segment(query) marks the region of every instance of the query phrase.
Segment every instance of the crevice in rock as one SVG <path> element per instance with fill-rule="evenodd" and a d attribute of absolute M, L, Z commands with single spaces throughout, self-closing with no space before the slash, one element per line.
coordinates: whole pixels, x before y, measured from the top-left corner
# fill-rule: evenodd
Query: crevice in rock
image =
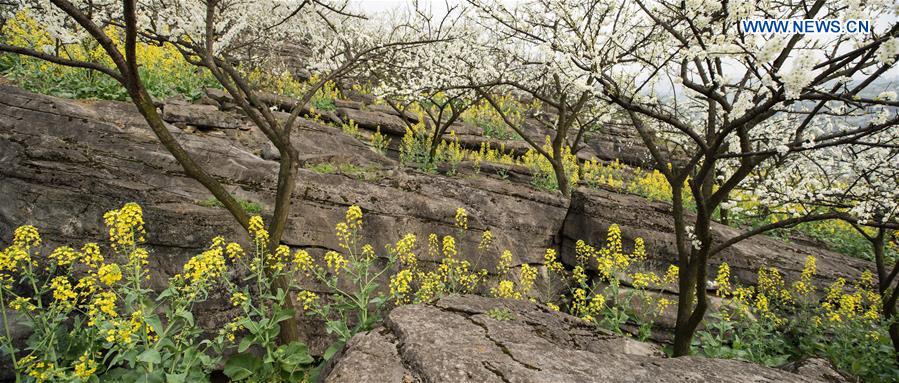
<path fill-rule="evenodd" d="M 503 375 L 501 371 L 494 366 L 488 361 L 482 361 L 482 366 L 487 370 L 491 372 L 501 379 L 503 382 L 507 383 L 511 383 L 511 381 Z"/>
<path fill-rule="evenodd" d="M 401 364 L 405 372 L 414 378 L 416 382 L 423 382 L 422 376 L 425 375 L 417 368 L 415 363 L 411 363 L 406 356 L 404 352 L 405 341 L 403 339 L 403 335 L 394 322 L 393 322 L 388 315 L 383 321 L 384 329 L 392 335 L 394 339 L 393 343 L 394 345 Z"/>
<path fill-rule="evenodd" d="M 541 369 L 535 366 L 522 361 L 516 358 L 506 345 L 491 336 L 488 328 L 485 324 L 480 323 L 470 316 L 466 316 L 464 317 L 477 326 L 481 327 L 484 331 L 484 336 L 489 340 L 495 344 L 501 351 L 511 359 L 517 363 L 528 369 L 536 371 L 541 371 Z"/>

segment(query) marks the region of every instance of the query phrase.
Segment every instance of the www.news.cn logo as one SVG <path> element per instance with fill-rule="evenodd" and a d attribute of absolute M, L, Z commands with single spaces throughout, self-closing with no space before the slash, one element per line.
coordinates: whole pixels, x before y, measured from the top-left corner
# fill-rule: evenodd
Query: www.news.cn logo
<path fill-rule="evenodd" d="M 848 20 L 830 19 L 745 19 L 740 21 L 740 29 L 743 33 L 752 34 L 842 34 L 870 33 L 870 21 L 853 19 Z"/>

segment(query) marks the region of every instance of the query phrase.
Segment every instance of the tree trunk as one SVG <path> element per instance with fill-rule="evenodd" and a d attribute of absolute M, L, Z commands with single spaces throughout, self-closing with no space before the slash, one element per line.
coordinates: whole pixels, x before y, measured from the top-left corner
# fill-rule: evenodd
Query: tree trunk
<path fill-rule="evenodd" d="M 694 301 L 697 297 L 696 293 L 699 289 L 696 274 L 695 262 L 691 262 L 686 264 L 679 264 L 680 272 L 678 279 L 678 286 L 679 292 L 678 297 L 677 316 L 675 328 L 675 335 L 673 351 L 675 357 L 686 356 L 690 355 L 692 341 L 698 323 L 692 323 L 692 319 L 695 311 L 699 308 L 694 306 Z"/>
<path fill-rule="evenodd" d="M 557 157 L 552 159 L 551 162 L 554 172 L 558 187 L 561 193 L 566 197 L 570 197 L 571 193 L 571 188 L 568 177 L 565 171 L 564 166 L 562 159 Z"/>
<path fill-rule="evenodd" d="M 704 318 L 708 303 L 706 288 L 707 270 L 707 262 L 712 243 L 710 233 L 711 219 L 706 205 L 698 203 L 698 210 L 693 233 L 701 245 L 698 249 L 693 246 L 693 238 L 686 237 L 686 232 L 682 234 L 678 241 L 678 262 L 680 270 L 678 285 L 679 289 L 677 318 L 673 351 L 675 357 L 686 356 L 690 355 L 692 342 L 698 327 Z M 672 185 L 673 197 L 673 215 L 677 228 L 685 228 L 684 224 L 686 217 L 683 207 L 682 186 Z M 700 195 L 711 190 L 710 184 L 705 183 L 700 190 L 693 189 L 694 195 Z"/>
<path fill-rule="evenodd" d="M 298 166 L 297 160 L 298 154 L 290 145 L 290 141 L 286 140 L 288 146 L 282 156 L 279 172 L 275 211 L 270 226 L 270 251 L 274 251 L 276 247 L 280 245 L 289 216 L 292 196 L 296 183 L 295 176 Z M 297 313 L 290 287 L 289 276 L 281 275 L 274 279 L 271 289 L 274 294 L 279 289 L 287 293 L 283 303 L 283 307 L 295 313 L 291 317 L 280 323 L 279 339 L 282 344 L 288 344 L 300 340 L 299 333 L 299 322 L 296 318 Z"/>
<path fill-rule="evenodd" d="M 890 289 L 896 277 L 893 273 L 887 270 L 885 266 L 885 251 L 886 229 L 880 228 L 876 236 L 867 238 L 871 241 L 877 268 L 878 280 L 878 290 L 881 295 L 882 301 L 882 314 L 885 320 L 892 322 L 889 327 L 888 332 L 894 348 L 897 362 L 899 362 L 899 321 L 892 319 L 896 318 L 896 310 L 897 298 L 899 298 L 899 288 Z M 899 259 L 893 268 L 894 270 L 899 267 Z"/>
<path fill-rule="evenodd" d="M 899 363 L 899 321 L 892 321 L 892 322 L 889 328 L 889 333 L 895 352 L 897 363 Z M 884 308 L 885 312 L 885 319 L 889 320 L 895 318 L 896 314 L 895 311 L 895 299 L 892 306 Z"/>
<path fill-rule="evenodd" d="M 427 160 L 428 165 L 434 163 L 438 148 L 442 140 L 442 136 L 444 135 L 446 127 L 440 127 L 439 123 L 435 123 L 436 127 L 435 126 L 434 134 L 431 138 L 430 146 Z"/>

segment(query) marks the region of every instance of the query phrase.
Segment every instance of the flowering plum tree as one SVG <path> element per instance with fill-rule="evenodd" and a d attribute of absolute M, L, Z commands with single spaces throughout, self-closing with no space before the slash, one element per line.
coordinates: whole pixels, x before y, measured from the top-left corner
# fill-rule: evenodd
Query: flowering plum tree
<path fill-rule="evenodd" d="M 0 44 L 0 51 L 37 58 L 60 65 L 84 68 L 105 74 L 120 82 L 159 140 L 183 168 L 186 174 L 198 181 L 213 194 L 245 229 L 250 230 L 250 216 L 219 181 L 199 165 L 168 130 L 142 81 L 138 63 L 138 44 L 170 44 L 179 50 L 188 62 L 208 69 L 252 122 L 271 142 L 280 154 L 275 208 L 269 226 L 271 249 L 279 244 L 286 226 L 300 157 L 290 140 L 297 118 L 316 91 L 326 83 L 346 75 L 390 49 L 398 49 L 415 43 L 401 40 L 403 34 L 380 30 L 385 24 L 371 23 L 347 11 L 347 1 L 314 0 L 310 1 L 278 0 L 269 1 L 127 0 L 122 2 L 70 0 L 22 0 L 2 7 L 6 14 L 23 12 L 43 25 L 56 41 L 56 46 L 33 46 Z M 296 41 L 308 48 L 303 59 L 318 79 L 292 107 L 289 116 L 279 115 L 262 100 L 261 93 L 247 75 L 266 57 L 259 52 L 268 52 L 286 41 Z M 81 60 L 65 54 L 65 47 L 74 44 L 100 45 L 106 57 Z M 281 341 L 290 342 L 298 339 L 295 319 L 289 319 L 281 328 Z M 280 277 L 271 288 L 286 290 L 287 282 Z"/>
<path fill-rule="evenodd" d="M 631 1 L 626 2 L 551 0 L 524 1 L 511 11 L 500 3 L 470 1 L 496 23 L 490 29 L 503 31 L 511 58 L 525 63 L 540 62 L 545 73 L 528 79 L 503 81 L 521 89 L 551 78 L 550 88 L 560 111 L 556 133 L 564 133 L 567 124 L 578 120 L 573 116 L 591 102 L 606 102 L 628 117 L 650 152 L 655 168 L 664 175 L 673 190 L 672 212 L 679 267 L 679 297 L 674 346 L 675 356 L 689 355 L 692 338 L 708 307 L 706 289 L 708 259 L 736 242 L 757 234 L 809 220 L 833 218 L 836 213 L 790 219 L 762 227 L 730 240 L 715 238 L 710 229 L 713 216 L 729 198 L 730 193 L 766 162 L 855 142 L 887 130 L 894 130 L 899 120 L 894 99 L 869 96 L 877 81 L 895 73 L 899 27 L 894 19 L 879 16 L 895 14 L 895 3 L 884 1 L 861 3 L 824 1 L 803 2 Z M 792 35 L 749 34 L 739 29 L 739 20 L 750 18 L 818 18 L 882 20 L 867 34 Z M 696 206 L 695 214 L 687 210 L 684 190 Z M 886 111 L 870 112 L 871 106 L 887 106 Z"/>
<path fill-rule="evenodd" d="M 432 163 L 445 133 L 468 109 L 479 101 L 479 95 L 468 85 L 481 76 L 480 71 L 497 72 L 499 63 L 485 61 L 494 57 L 486 54 L 481 45 L 472 43 L 480 36 L 479 30 L 464 17 L 465 10 L 459 5 L 448 5 L 444 14 L 438 16 L 433 13 L 433 8 L 421 5 L 417 0 L 394 24 L 408 25 L 423 40 L 432 40 L 436 42 L 411 50 L 394 50 L 389 53 L 389 60 L 395 64 L 387 71 L 373 71 L 379 81 L 379 85 L 375 90 L 376 95 L 402 114 L 411 111 L 421 112 L 426 119 L 427 130 L 417 134 L 427 134 L 429 143 L 427 161 Z"/>
<path fill-rule="evenodd" d="M 551 163 L 559 189 L 566 196 L 570 195 L 571 183 L 565 169 L 564 158 L 566 149 L 576 152 L 587 130 L 599 122 L 605 122 L 609 116 L 607 109 L 594 94 L 596 80 L 592 73 L 579 67 L 573 55 L 583 54 L 594 48 L 590 41 L 598 41 L 605 31 L 598 18 L 594 19 L 589 2 L 575 1 L 535 1 L 521 2 L 513 9 L 494 1 L 469 0 L 470 4 L 476 9 L 479 21 L 488 37 L 486 44 L 495 61 L 506 63 L 502 71 L 491 76 L 478 79 L 472 84 L 502 118 L 505 123 L 525 140 L 536 151 Z M 543 140 L 535 140 L 525 130 L 521 122 L 510 118 L 494 96 L 505 92 L 521 94 L 540 101 L 553 112 L 553 119 L 537 118 L 539 122 L 552 133 L 548 150 L 543 145 Z"/>
<path fill-rule="evenodd" d="M 899 128 L 879 132 L 851 145 L 846 145 L 826 150 L 805 152 L 768 165 L 749 180 L 751 198 L 757 198 L 762 205 L 772 207 L 782 214 L 797 217 L 834 215 L 852 225 L 870 244 L 875 263 L 878 288 L 882 301 L 882 314 L 885 320 L 890 321 L 889 334 L 899 357 L 899 322 L 895 321 L 899 291 L 897 284 L 899 272 L 899 168 Z M 883 92 L 878 99 L 895 99 L 895 92 Z M 883 108 L 882 112 L 889 113 L 889 109 Z"/>
<path fill-rule="evenodd" d="M 610 34 L 591 45 L 599 47 L 572 58 L 579 67 L 595 76 L 598 96 L 623 110 L 629 116 L 660 171 L 673 188 L 673 215 L 681 273 L 674 350 L 677 356 L 689 354 L 692 337 L 706 310 L 706 271 L 708 259 L 739 240 L 800 221 L 826 218 L 807 216 L 771 224 L 727 241 L 714 237 L 710 230 L 713 213 L 727 201 L 729 194 L 765 162 L 858 141 L 883 131 L 894 130 L 899 119 L 894 108 L 867 114 L 870 106 L 898 106 L 897 101 L 866 96 L 873 83 L 895 69 L 899 29 L 895 19 L 877 27 L 871 34 L 817 35 L 746 34 L 739 29 L 738 21 L 747 18 L 865 18 L 874 20 L 895 11 L 891 2 L 869 2 L 863 7 L 855 2 L 787 2 L 773 3 L 635 1 L 623 4 L 599 4 L 594 14 L 606 16 Z M 695 204 L 696 215 L 688 215 L 681 192 L 686 186 Z"/>

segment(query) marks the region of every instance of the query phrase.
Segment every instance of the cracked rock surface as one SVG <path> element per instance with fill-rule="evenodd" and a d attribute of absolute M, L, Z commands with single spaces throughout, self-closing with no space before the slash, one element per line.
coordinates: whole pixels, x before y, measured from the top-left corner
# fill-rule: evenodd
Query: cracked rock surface
<path fill-rule="evenodd" d="M 449 296 L 431 305 L 414 305 L 400 306 L 389 313 L 384 327 L 354 336 L 343 353 L 325 374 L 323 380 L 328 383 L 371 382 L 499 382 L 816 382 L 820 380 L 788 372 L 737 361 L 689 357 L 685 358 L 665 358 L 657 346 L 597 330 L 573 317 L 530 302 L 488 298 L 476 296 Z"/>

